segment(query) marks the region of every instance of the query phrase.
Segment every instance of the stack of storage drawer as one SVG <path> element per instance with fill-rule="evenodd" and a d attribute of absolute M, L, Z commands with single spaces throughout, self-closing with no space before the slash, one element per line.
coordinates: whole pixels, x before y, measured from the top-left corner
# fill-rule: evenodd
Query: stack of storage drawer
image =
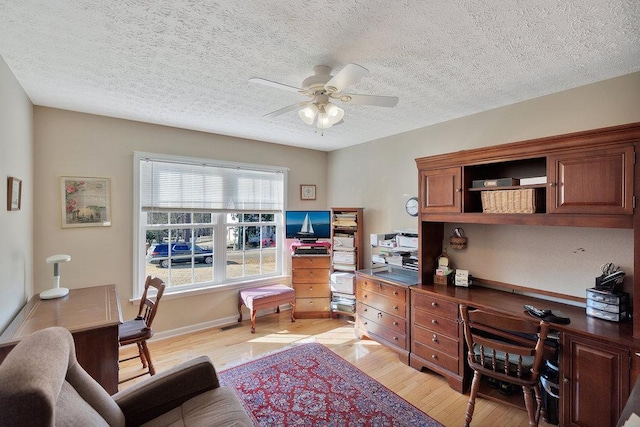
<path fill-rule="evenodd" d="M 387 346 L 399 354 L 404 363 L 409 363 L 409 330 L 408 326 L 409 292 L 407 287 L 357 276 L 357 289 L 356 293 L 357 305 L 356 328 L 358 335 L 365 335 Z"/>
<path fill-rule="evenodd" d="M 419 370 L 425 367 L 446 377 L 450 386 L 458 391 L 463 393 L 464 359 L 464 340 L 462 332 L 462 325 L 459 319 L 459 308 L 457 303 L 441 299 L 430 293 L 423 293 L 416 289 L 412 289 L 411 296 L 412 328 L 411 356 L 410 365 Z"/>
<path fill-rule="evenodd" d="M 611 321 L 619 322 L 623 320 L 627 319 L 629 295 L 628 293 L 620 292 L 616 293 L 598 290 L 594 288 L 587 289 L 587 295 L 586 314 L 589 316 Z"/>

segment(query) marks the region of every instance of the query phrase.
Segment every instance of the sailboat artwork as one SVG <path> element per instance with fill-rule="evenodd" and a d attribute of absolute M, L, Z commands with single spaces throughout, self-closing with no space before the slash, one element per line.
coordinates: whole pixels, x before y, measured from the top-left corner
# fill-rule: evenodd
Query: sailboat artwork
<path fill-rule="evenodd" d="M 314 231 L 313 226 L 309 218 L 309 214 L 307 212 L 304 219 L 300 230 L 297 234 L 301 237 L 309 236 L 313 236 L 314 235 Z"/>

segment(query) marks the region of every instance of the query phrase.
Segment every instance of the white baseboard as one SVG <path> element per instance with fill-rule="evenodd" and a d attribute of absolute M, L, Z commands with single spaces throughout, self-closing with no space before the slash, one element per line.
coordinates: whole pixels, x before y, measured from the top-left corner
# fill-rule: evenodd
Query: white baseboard
<path fill-rule="evenodd" d="M 208 329 L 219 328 L 235 324 L 238 322 L 238 314 L 232 316 L 216 319 L 210 321 L 174 329 L 160 332 L 155 332 L 153 337 L 149 342 L 180 336 L 186 334 Z M 275 308 L 271 309 L 267 309 L 258 311 L 257 318 L 277 312 Z M 292 308 L 288 303 L 280 307 L 281 311 L 285 310 L 289 310 Z M 250 313 L 243 313 L 243 321 L 250 320 Z"/>

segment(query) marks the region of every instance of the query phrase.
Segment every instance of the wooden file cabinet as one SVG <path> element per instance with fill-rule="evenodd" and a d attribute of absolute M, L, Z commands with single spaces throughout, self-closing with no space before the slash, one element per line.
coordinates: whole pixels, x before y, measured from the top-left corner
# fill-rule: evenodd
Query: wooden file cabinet
<path fill-rule="evenodd" d="M 459 304 L 442 299 L 431 293 L 425 293 L 416 288 L 411 290 L 411 310 L 412 320 L 410 365 L 419 370 L 426 368 L 445 376 L 451 388 L 460 392 L 464 392 L 464 341 L 461 323 L 459 317 Z"/>
<path fill-rule="evenodd" d="M 292 285 L 296 292 L 296 301 L 295 316 L 298 318 L 328 318 L 330 315 L 330 299 L 331 295 L 329 278 L 330 264 L 331 260 L 329 255 L 292 255 Z"/>
<path fill-rule="evenodd" d="M 366 336 L 379 342 L 397 352 L 404 363 L 409 363 L 409 326 L 408 322 L 409 304 L 409 291 L 407 286 L 400 285 L 389 282 L 374 279 L 357 271 L 356 276 L 356 332 L 359 337 Z"/>

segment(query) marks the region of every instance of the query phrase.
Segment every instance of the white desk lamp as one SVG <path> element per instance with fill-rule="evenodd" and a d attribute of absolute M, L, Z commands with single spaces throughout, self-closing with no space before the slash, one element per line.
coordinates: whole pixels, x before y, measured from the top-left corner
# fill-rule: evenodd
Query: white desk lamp
<path fill-rule="evenodd" d="M 59 263 L 64 262 L 69 262 L 71 259 L 71 255 L 59 254 L 48 257 L 46 260 L 47 263 L 54 263 L 54 276 L 53 280 L 54 286 L 53 288 L 40 293 L 40 299 L 53 299 L 62 297 L 66 296 L 69 292 L 69 288 L 61 288 L 60 285 Z"/>

